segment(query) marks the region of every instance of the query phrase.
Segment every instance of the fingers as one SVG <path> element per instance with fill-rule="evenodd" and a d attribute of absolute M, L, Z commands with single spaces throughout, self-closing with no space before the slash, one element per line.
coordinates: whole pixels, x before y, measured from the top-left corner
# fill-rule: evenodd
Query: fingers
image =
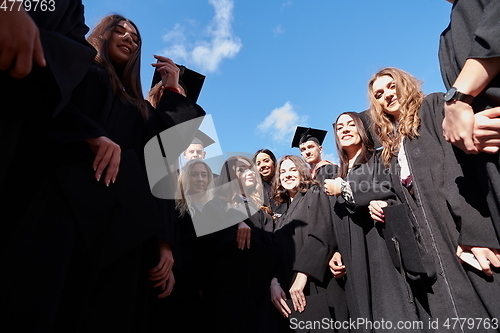
<path fill-rule="evenodd" d="M 275 307 L 280 313 L 283 317 L 288 318 L 288 317 L 291 313 L 291 311 L 287 304 L 285 300 L 286 295 L 282 292 L 277 296 L 272 298 L 272 302 Z"/>
<path fill-rule="evenodd" d="M 492 249 L 479 247 L 471 247 L 471 251 L 474 255 L 479 263 L 484 273 L 489 276 L 493 275 L 491 268 L 491 266 L 500 267 L 500 261 L 496 253 Z"/>
<path fill-rule="evenodd" d="M 376 221 L 384 223 L 385 221 L 385 216 L 383 210 L 383 208 L 388 206 L 387 202 L 383 201 L 375 200 L 373 200 L 368 207 L 369 212 L 372 219 Z"/>
<path fill-rule="evenodd" d="M 246 248 L 249 249 L 250 247 L 251 232 L 251 228 L 245 223 L 241 221 L 238 225 L 237 234 L 236 233 L 237 239 L 238 249 L 242 250 Z"/>
<path fill-rule="evenodd" d="M 16 11 L 0 11 L 0 70 L 7 70 L 12 77 L 20 79 L 28 75 L 32 71 L 33 62 L 41 66 L 45 66 L 45 61 L 42 46 L 40 41 L 38 28 L 31 17 L 23 10 Z"/>
<path fill-rule="evenodd" d="M 150 281 L 151 280 L 155 281 L 164 279 L 167 275 L 171 273 L 174 263 L 173 254 L 169 245 L 169 244 L 163 241 L 160 241 L 159 246 L 159 262 L 157 266 L 149 270 Z"/>
<path fill-rule="evenodd" d="M 94 167 L 96 171 L 95 175 L 97 180 L 100 180 L 103 172 L 107 168 L 106 174 L 104 180 L 105 184 L 109 187 L 110 182 L 115 182 L 118 172 L 121 155 L 121 151 L 119 146 L 110 140 L 110 142 L 104 145 L 100 146 L 101 147 L 98 151 L 96 156 L 94 160 Z"/>
<path fill-rule="evenodd" d="M 481 115 L 485 116 L 489 118 L 496 118 L 500 117 L 500 107 L 497 107 L 493 108 L 487 109 L 477 113 L 476 115 Z"/>
<path fill-rule="evenodd" d="M 495 145 L 496 146 L 491 146 L 480 148 L 479 151 L 482 152 L 490 154 L 495 154 L 499 152 L 500 151 L 500 147 Z M 500 143 L 499 144 L 500 146 Z"/>
<path fill-rule="evenodd" d="M 36 64 L 41 67 L 45 67 L 46 65 L 46 61 L 44 55 L 44 53 L 40 38 L 39 37 L 39 32 L 37 29 L 36 37 L 34 42 L 33 59 Z"/>
<path fill-rule="evenodd" d="M 296 290 L 292 289 L 290 290 L 290 294 L 294 307 L 295 311 L 302 312 L 304 311 L 306 305 L 306 301 L 305 296 L 302 291 L 303 290 Z"/>
<path fill-rule="evenodd" d="M 172 293 L 175 283 L 175 280 L 173 272 L 171 272 L 165 284 L 164 285 L 163 292 L 158 295 L 157 297 L 161 299 L 162 298 L 164 298 L 168 296 Z"/>
<path fill-rule="evenodd" d="M 99 182 L 105 169 L 107 169 L 105 174 L 104 181 L 107 186 L 112 182 L 114 183 L 118 174 L 121 155 L 121 147 L 105 136 L 97 138 L 85 139 L 89 144 L 92 151 L 96 155 L 94 159 L 93 166 L 95 173 L 95 177 Z"/>

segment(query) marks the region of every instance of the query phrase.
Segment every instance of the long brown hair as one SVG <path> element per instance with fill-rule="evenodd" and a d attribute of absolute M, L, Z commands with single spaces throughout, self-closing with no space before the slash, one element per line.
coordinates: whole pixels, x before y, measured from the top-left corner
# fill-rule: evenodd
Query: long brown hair
<path fill-rule="evenodd" d="M 365 163 L 369 160 L 373 153 L 374 149 L 374 145 L 372 140 L 368 134 L 363 122 L 359 116 L 356 112 L 344 112 L 339 115 L 333 125 L 333 130 L 334 128 L 336 146 L 338 155 L 340 160 L 340 164 L 338 177 L 344 177 L 348 174 L 349 160 L 346 151 L 342 147 L 339 139 L 337 135 L 337 124 L 338 120 L 342 115 L 346 115 L 350 116 L 353 120 L 360 138 L 361 142 L 361 151 L 356 160 L 356 164 L 361 164 Z"/>
<path fill-rule="evenodd" d="M 370 114 L 373 120 L 374 132 L 378 135 L 383 147 L 381 157 L 384 164 L 389 165 L 392 157 L 396 155 L 402 140 L 406 138 L 413 139 L 419 136 L 420 119 L 419 114 L 419 110 L 424 98 L 424 94 L 421 90 L 421 86 L 422 82 L 403 70 L 391 67 L 387 67 L 374 74 L 368 84 L 368 94 L 370 102 Z M 395 82 L 397 96 L 400 107 L 400 111 L 399 123 L 396 130 L 395 118 L 391 115 L 385 112 L 375 98 L 373 92 L 373 85 L 376 80 L 383 76 L 391 76 Z"/>
<path fill-rule="evenodd" d="M 216 178 L 216 195 L 231 203 L 238 203 L 238 195 L 243 195 L 257 207 L 260 209 L 263 202 L 263 189 L 262 182 L 257 169 L 253 162 L 248 158 L 244 156 L 231 156 L 223 164 L 220 175 Z M 244 188 L 240 181 L 236 167 L 236 161 L 240 161 L 246 164 L 255 174 L 255 179 L 256 185 L 247 191 Z M 235 183 L 234 180 L 238 180 Z"/>
<path fill-rule="evenodd" d="M 310 168 L 303 159 L 295 155 L 284 155 L 279 161 L 276 165 L 275 175 L 273 181 L 273 198 L 277 205 L 288 201 L 290 198 L 288 191 L 281 185 L 280 172 L 281 164 L 286 160 L 292 161 L 295 165 L 299 174 L 299 180 L 298 191 L 304 193 L 311 187 L 318 184 L 312 177 Z"/>
<path fill-rule="evenodd" d="M 94 28 L 87 38 L 88 42 L 97 50 L 95 61 L 101 65 L 108 72 L 112 89 L 115 94 L 124 102 L 128 102 L 134 104 L 139 110 L 144 119 L 148 119 L 148 107 L 143 95 L 140 79 L 140 61 L 142 40 L 137 26 L 130 20 L 120 15 L 115 14 L 104 17 Z M 125 21 L 130 24 L 136 29 L 139 40 L 138 47 L 129 60 L 124 68 L 118 72 L 116 68 L 109 58 L 108 53 L 111 35 L 120 21 Z"/>

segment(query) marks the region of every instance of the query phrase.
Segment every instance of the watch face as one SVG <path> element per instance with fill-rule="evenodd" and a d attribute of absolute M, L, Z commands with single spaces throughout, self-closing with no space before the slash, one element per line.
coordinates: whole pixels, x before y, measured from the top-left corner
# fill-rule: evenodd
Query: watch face
<path fill-rule="evenodd" d="M 452 100 L 455 95 L 457 90 L 456 89 L 455 87 L 451 87 L 445 94 L 444 96 L 444 100 L 447 102 Z"/>

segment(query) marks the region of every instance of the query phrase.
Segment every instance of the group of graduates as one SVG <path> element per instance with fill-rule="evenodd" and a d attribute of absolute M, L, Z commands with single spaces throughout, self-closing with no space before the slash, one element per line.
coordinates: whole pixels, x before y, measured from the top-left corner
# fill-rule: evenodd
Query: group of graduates
<path fill-rule="evenodd" d="M 450 26 L 441 34 L 440 66 L 448 92 L 423 95 L 420 81 L 402 69 L 387 67 L 375 73 L 368 83 L 369 110 L 341 113 L 332 125 L 340 164 L 321 158 L 325 130 L 297 127 L 292 143 L 301 154 L 277 157 L 268 149 L 259 149 L 252 157 L 230 156 L 219 170 L 212 170 L 205 161 L 203 132 L 197 130 L 206 112 L 196 103 L 203 77 L 163 56 L 156 56 L 155 73 L 148 99 L 144 100 L 139 79 L 141 36 L 133 21 L 119 15 L 105 16 L 87 36 L 81 1 L 58 1 L 55 12 L 0 12 L 0 23 L 14 38 L 0 38 L 0 78 L 5 105 L 16 105 L 15 109 L 0 114 L 0 130 L 5 158 L 1 166 L 2 211 L 7 218 L 0 234 L 0 331 L 7 332 L 159 332 L 163 331 L 242 332 L 336 331 L 341 332 L 498 332 L 500 315 L 500 189 L 499 184 L 500 110 L 500 3 L 496 0 L 454 0 Z M 175 160 L 182 154 L 188 163 L 177 169 Z M 161 162 L 157 169 L 149 164 L 155 157 Z M 161 168 L 161 177 L 152 173 Z"/>

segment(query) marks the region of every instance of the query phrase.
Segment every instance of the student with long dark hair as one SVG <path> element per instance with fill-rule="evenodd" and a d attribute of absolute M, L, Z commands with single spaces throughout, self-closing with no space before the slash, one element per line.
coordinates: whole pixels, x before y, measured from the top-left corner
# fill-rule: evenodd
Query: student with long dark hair
<path fill-rule="evenodd" d="M 25 247 L 31 258 L 23 258 L 21 262 L 25 268 L 12 272 L 22 290 L 17 298 L 48 314 L 44 318 L 53 331 L 72 331 L 88 332 L 103 331 L 139 332 L 147 330 L 145 317 L 148 297 L 155 287 L 155 297 L 165 297 L 170 294 L 174 281 L 172 271 L 173 260 L 170 245 L 173 234 L 168 230 L 174 211 L 173 202 L 158 201 L 152 196 L 146 172 L 144 157 L 144 146 L 148 140 L 163 130 L 182 122 L 205 115 L 203 109 L 177 92 L 165 91 L 159 104 L 155 110 L 142 97 L 139 69 L 140 65 L 141 35 L 133 22 L 119 15 L 111 15 L 102 19 L 87 38 L 97 51 L 95 61 L 80 84 L 74 89 L 71 102 L 52 123 L 51 134 L 60 145 L 58 157 L 61 166 L 53 170 L 34 206 L 28 207 L 27 221 L 36 237 L 27 241 Z M 160 62 L 156 65 L 175 91 L 178 80 L 176 67 L 170 59 L 159 57 Z M 26 269 L 38 271 L 36 291 L 32 291 L 22 276 L 28 276 Z M 198 127 L 194 126 L 179 141 L 188 143 L 178 148 L 180 154 L 189 143 Z"/>
<path fill-rule="evenodd" d="M 270 208 L 267 212 L 271 213 L 274 218 L 278 218 L 286 210 L 287 204 L 277 205 L 273 198 L 273 185 L 275 181 L 276 172 L 275 172 L 277 160 L 273 152 L 267 148 L 263 148 L 258 150 L 254 155 L 252 159 L 259 171 L 264 189 L 263 193 L 264 195 L 264 200 L 263 205 Z"/>
<path fill-rule="evenodd" d="M 388 171 L 379 160 L 379 156 L 373 147 L 373 141 L 360 115 L 354 112 L 345 112 L 340 114 L 333 125 L 340 164 L 339 177 L 333 180 L 325 180 L 325 190 L 327 194 L 337 197 L 333 210 L 334 221 L 333 226 L 337 237 L 339 254 L 334 255 L 329 265 L 336 278 L 346 277 L 345 288 L 349 314 L 353 320 L 363 319 L 377 322 L 384 320 L 394 323 L 405 320 L 414 321 L 420 320 L 416 303 L 411 288 L 403 272 L 399 272 L 394 265 L 384 237 L 385 225 L 379 222 L 374 222 L 370 216 L 368 208 L 371 200 L 394 200 L 395 196 L 392 189 Z M 370 328 L 359 326 L 360 331 L 372 332 Z M 419 328 L 408 331 L 419 332 Z M 377 328 L 377 332 L 385 331 Z"/>

